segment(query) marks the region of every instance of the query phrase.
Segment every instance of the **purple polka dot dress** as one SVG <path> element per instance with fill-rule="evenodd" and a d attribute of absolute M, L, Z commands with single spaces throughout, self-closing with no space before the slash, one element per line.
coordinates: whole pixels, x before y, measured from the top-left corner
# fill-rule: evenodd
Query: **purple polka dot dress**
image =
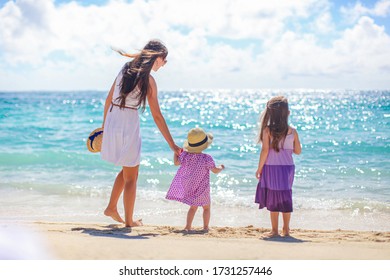
<path fill-rule="evenodd" d="M 183 151 L 179 157 L 180 166 L 175 176 L 167 193 L 166 198 L 170 200 L 175 200 L 191 206 L 205 206 L 210 204 L 210 170 L 216 167 L 213 159 L 210 155 L 201 153 L 190 153 Z"/>
<path fill-rule="evenodd" d="M 266 207 L 269 211 L 289 213 L 293 211 L 292 202 L 292 188 L 294 177 L 295 167 L 292 156 L 293 152 L 294 135 L 295 133 L 293 129 L 293 133 L 287 135 L 282 147 L 278 153 L 270 147 L 269 153 L 262 171 L 261 177 L 258 183 L 255 199 L 255 203 L 258 203 L 260 209 Z"/>

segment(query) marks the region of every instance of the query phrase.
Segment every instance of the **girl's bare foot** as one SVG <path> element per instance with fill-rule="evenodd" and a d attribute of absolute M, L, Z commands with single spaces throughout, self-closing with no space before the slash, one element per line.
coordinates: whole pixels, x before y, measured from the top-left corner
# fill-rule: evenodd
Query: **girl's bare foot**
<path fill-rule="evenodd" d="M 120 223 L 124 223 L 126 222 L 122 219 L 117 210 L 112 210 L 107 208 L 104 212 L 104 216 L 105 215 L 112 218 L 114 220 Z"/>
<path fill-rule="evenodd" d="M 132 223 L 124 225 L 127 227 L 134 227 L 143 226 L 142 219 L 138 219 L 140 220 L 133 221 Z"/>
<path fill-rule="evenodd" d="M 289 227 L 287 230 L 283 228 L 283 236 L 285 237 L 289 237 L 290 236 L 289 231 Z"/>
<path fill-rule="evenodd" d="M 279 236 L 279 233 L 276 231 L 272 231 L 265 235 L 267 238 L 270 238 Z"/>
<path fill-rule="evenodd" d="M 202 232 L 204 233 L 208 233 L 209 232 L 209 228 L 207 227 L 205 228 L 203 228 Z"/>

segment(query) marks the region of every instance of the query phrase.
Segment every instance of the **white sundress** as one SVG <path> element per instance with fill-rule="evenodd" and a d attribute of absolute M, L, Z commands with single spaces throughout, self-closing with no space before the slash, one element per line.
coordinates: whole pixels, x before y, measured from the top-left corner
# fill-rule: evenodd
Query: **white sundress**
<path fill-rule="evenodd" d="M 107 113 L 104 125 L 103 139 L 102 141 L 101 156 L 103 160 L 113 163 L 116 165 L 128 167 L 134 167 L 140 164 L 141 145 L 140 124 L 138 110 L 127 108 L 121 109 L 120 107 L 111 104 Z M 138 102 L 136 98 L 139 92 L 138 86 L 126 97 L 126 107 L 137 108 L 137 104 Z M 114 89 L 112 104 L 120 105 L 117 99 L 120 93 L 120 83 L 123 75 L 121 70 L 116 79 Z"/>

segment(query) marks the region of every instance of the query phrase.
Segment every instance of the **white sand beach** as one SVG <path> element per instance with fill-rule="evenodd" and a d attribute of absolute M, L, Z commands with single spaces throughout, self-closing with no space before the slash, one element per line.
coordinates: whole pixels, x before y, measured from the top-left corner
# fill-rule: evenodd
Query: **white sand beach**
<path fill-rule="evenodd" d="M 390 232 L 327 230 L 309 230 L 291 229 L 291 237 L 264 238 L 265 234 L 270 230 L 266 228 L 257 228 L 251 225 L 244 227 L 214 227 L 207 233 L 202 233 L 199 229 L 189 233 L 184 233 L 180 227 L 146 225 L 130 229 L 119 225 L 99 223 L 83 223 L 43 222 L 23 223 L 23 227 L 40 238 L 42 247 L 36 247 L 43 250 L 48 259 L 69 260 L 118 260 L 122 259 L 135 260 L 235 260 L 251 260 L 255 259 L 272 260 L 290 259 L 299 260 L 390 260 Z M 2 226 L 2 232 L 7 231 L 8 226 Z"/>

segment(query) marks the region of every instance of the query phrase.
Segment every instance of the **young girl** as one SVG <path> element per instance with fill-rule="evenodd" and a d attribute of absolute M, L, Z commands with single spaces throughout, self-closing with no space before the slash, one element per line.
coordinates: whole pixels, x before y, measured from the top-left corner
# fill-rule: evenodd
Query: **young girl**
<path fill-rule="evenodd" d="M 216 174 L 220 172 L 224 169 L 224 164 L 216 167 L 213 158 L 209 155 L 201 152 L 209 147 L 213 140 L 213 136 L 210 132 L 206 134 L 201 128 L 194 128 L 189 131 L 187 139 L 184 143 L 184 151 L 178 156 L 174 153 L 174 163 L 176 166 L 180 165 L 166 196 L 167 199 L 174 200 L 184 203 L 190 206 L 187 216 L 187 222 L 184 230 L 190 232 L 193 220 L 198 207 L 203 206 L 203 228 L 204 232 L 208 232 L 209 228 L 210 212 L 210 170 Z"/>
<path fill-rule="evenodd" d="M 262 115 L 260 135 L 259 142 L 263 142 L 256 176 L 259 181 L 257 188 L 255 202 L 259 204 L 260 209 L 266 207 L 270 212 L 272 229 L 268 237 L 279 236 L 278 225 L 279 212 L 282 212 L 283 220 L 283 236 L 289 236 L 289 224 L 292 210 L 292 187 L 294 176 L 295 167 L 292 155 L 293 153 L 297 154 L 301 154 L 301 147 L 297 131 L 288 125 L 288 118 L 290 113 L 287 99 L 282 96 L 278 96 L 271 99 L 267 102 L 267 106 Z"/>

